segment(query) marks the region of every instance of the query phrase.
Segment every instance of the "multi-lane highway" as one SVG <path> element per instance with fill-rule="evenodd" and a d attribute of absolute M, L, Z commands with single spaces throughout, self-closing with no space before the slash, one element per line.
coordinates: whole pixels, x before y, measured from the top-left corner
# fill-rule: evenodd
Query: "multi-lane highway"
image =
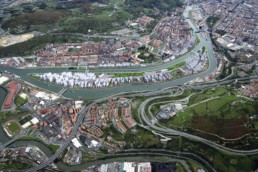
<path fill-rule="evenodd" d="M 99 102 L 107 100 L 109 98 L 106 96 L 115 96 L 113 95 L 130 97 L 139 96 L 145 96 L 156 95 L 168 91 L 171 87 L 179 85 L 183 85 L 192 80 L 198 77 L 202 77 L 206 76 L 210 74 L 216 70 L 216 61 L 213 52 L 212 46 L 210 42 L 201 37 L 201 35 L 197 34 L 198 38 L 200 39 L 200 43 L 193 50 L 198 50 L 205 45 L 209 60 L 209 66 L 207 70 L 203 72 L 186 77 L 182 78 L 172 81 L 156 84 L 148 85 L 126 85 L 128 86 L 110 88 L 99 90 L 89 89 L 85 89 L 71 90 L 66 92 L 65 96 L 72 98 L 83 97 L 88 97 L 92 99 L 96 98 L 105 97 L 95 101 L 93 104 Z M 180 136 L 206 144 L 216 149 L 230 153 L 238 155 L 250 155 L 257 154 L 258 150 L 236 150 L 224 147 L 213 142 L 190 134 L 159 126 L 154 125 L 147 116 L 144 111 L 144 108 L 148 102 L 155 98 L 150 98 L 145 101 L 141 104 L 140 111 L 140 115 L 142 120 L 149 126 L 157 132 L 163 134 L 168 135 L 175 135 Z M 163 69 L 176 64 L 186 59 L 190 54 L 186 54 L 181 57 L 173 61 L 166 63 L 162 63 L 154 65 L 151 65 L 139 68 L 135 67 L 127 68 L 108 68 L 110 69 L 102 68 L 96 68 L 90 70 L 93 72 L 97 73 L 101 73 L 130 72 L 142 72 L 158 70 Z M 26 81 L 35 85 L 54 92 L 58 92 L 63 88 L 56 86 L 50 86 L 47 84 L 31 78 L 28 74 L 33 73 L 39 73 L 46 72 L 46 69 L 18 69 L 7 67 L 1 67 L 0 71 L 9 71 L 21 77 L 22 80 Z M 86 107 L 84 107 L 80 113 L 77 121 L 70 136 L 65 142 L 47 161 L 40 164 L 39 165 L 25 171 L 36 171 L 41 169 L 52 163 L 69 145 L 71 140 L 75 137 L 78 132 L 79 125 L 82 123 L 84 116 L 88 109 L 92 104 L 91 104 Z M 215 83 L 204 85 L 185 86 L 186 89 L 195 88 L 211 86 L 212 84 L 217 85 L 227 83 L 234 81 L 235 80 L 229 81 L 224 81 L 220 83 Z M 48 72 L 61 72 L 66 69 L 59 68 L 57 69 L 47 69 L 47 73 Z M 123 93 L 129 94 L 127 93 L 136 92 L 139 91 L 151 91 L 149 92 L 132 94 L 127 96 Z M 187 21 L 194 31 L 196 31 L 196 28 L 188 18 Z M 184 15 L 188 16 L 188 7 Z"/>
<path fill-rule="evenodd" d="M 165 127 L 166 126 L 161 126 L 160 124 L 156 125 L 152 120 L 156 118 L 151 114 L 149 114 L 147 115 L 145 111 L 146 107 L 146 106 L 149 102 L 154 100 L 158 98 L 169 97 L 166 95 L 162 96 L 158 96 L 147 99 L 140 105 L 140 109 L 139 109 L 141 120 L 157 133 L 162 134 L 168 136 L 170 135 L 175 136 L 181 136 L 191 140 L 197 141 L 203 143 L 216 149 L 221 151 L 226 152 L 230 154 L 239 155 L 254 155 L 258 154 L 258 149 L 250 150 L 239 150 L 228 148 L 206 139 L 184 132 Z M 201 88 L 209 87 L 211 86 L 215 86 L 214 84 L 210 84 L 208 85 L 200 85 Z M 219 84 L 223 84 L 226 82 L 222 81 L 224 82 L 218 83 L 215 85 L 218 86 Z M 190 89 L 192 88 L 190 85 L 189 87 L 185 87 L 185 89 Z M 197 84 L 195 87 L 199 88 L 198 87 Z M 232 81 L 234 80 L 230 80 L 228 82 Z"/>
<path fill-rule="evenodd" d="M 206 139 L 193 135 L 183 132 L 167 128 L 154 125 L 146 115 L 144 111 L 144 108 L 149 101 L 153 99 L 156 99 L 158 97 L 152 97 L 143 102 L 140 107 L 140 116 L 144 122 L 157 132 L 166 135 L 181 136 L 191 140 L 194 140 L 199 142 L 204 143 L 216 149 L 221 151 L 225 151 L 228 153 L 238 155 L 251 155 L 258 154 L 258 149 L 254 150 L 239 150 L 231 149 L 215 143 Z M 107 98 L 102 98 L 95 101 L 86 107 L 79 113 L 79 117 L 70 136 L 66 141 L 57 151 L 54 155 L 49 158 L 49 160 L 39 165 L 28 170 L 29 171 L 35 171 L 41 169 L 50 164 L 63 152 L 70 143 L 71 139 L 73 139 L 76 135 L 78 131 L 79 126 L 82 122 L 85 115 L 89 107 L 93 105 L 94 104 L 102 102 L 107 100 L 111 97 L 105 97 Z M 115 96 L 120 97 L 125 97 L 146 96 L 150 96 L 168 92 L 168 91 L 172 90 L 176 91 L 177 90 L 181 90 L 177 88 L 179 87 L 172 87 L 172 88 L 155 91 L 156 92 L 137 93 L 129 95 L 119 94 Z M 236 80 L 227 80 L 229 81 L 225 81 L 217 83 L 203 85 L 203 84 L 192 86 L 199 89 L 199 87 L 203 88 L 207 87 L 214 86 L 213 84 L 216 84 L 216 86 L 222 85 L 222 84 L 234 82 Z M 192 89 L 191 85 L 190 87 L 185 87 L 185 89 Z M 241 80 L 247 80 L 250 78 L 243 78 Z M 159 96 L 162 97 L 164 96 Z"/>
<path fill-rule="evenodd" d="M 28 172 L 34 172 L 39 170 L 43 168 L 52 163 L 55 159 L 61 155 L 63 151 L 67 148 L 71 141 L 76 135 L 78 133 L 78 129 L 84 118 L 84 114 L 85 115 L 87 111 L 89 106 L 85 107 L 83 107 L 81 111 L 78 114 L 79 117 L 78 118 L 74 126 L 73 125 L 73 130 L 69 137 L 66 140 L 63 144 L 55 153 L 55 154 L 50 157 L 49 158 L 48 160 L 40 164 L 39 165 L 32 168 L 25 170 Z"/>
<path fill-rule="evenodd" d="M 217 144 L 211 141 L 186 133 L 178 131 L 168 128 L 166 128 L 154 125 L 147 116 L 144 111 L 144 108 L 149 101 L 153 99 L 156 99 L 158 97 L 153 97 L 149 99 L 148 99 L 141 104 L 140 109 L 140 115 L 142 120 L 155 131 L 161 134 L 164 134 L 169 137 L 171 135 L 175 136 L 180 136 L 193 140 L 204 143 L 214 148 L 222 151 L 226 151 L 228 153 L 238 155 L 251 155 L 258 154 L 258 150 L 237 150 L 228 148 Z M 71 134 L 63 144 L 46 162 L 39 164 L 39 165 L 25 171 L 31 172 L 39 170 L 46 167 L 47 165 L 51 164 L 54 160 L 60 156 L 63 151 L 67 148 L 71 141 L 76 135 L 78 133 L 78 129 L 83 120 L 86 113 L 89 107 L 97 103 L 100 103 L 107 100 L 113 96 L 107 97 L 96 100 L 92 103 L 87 106 L 84 106 L 80 112 L 79 111 L 79 116 Z M 171 88 L 166 88 L 161 90 L 151 91 L 153 92 L 136 93 L 128 95 L 126 92 L 115 95 L 117 97 L 126 97 L 128 98 L 138 96 L 146 96 L 153 96 L 168 92 L 174 90 L 172 91 L 181 90 L 177 88 L 179 87 L 169 87 Z M 232 83 L 236 80 L 234 79 L 216 83 L 206 84 L 197 84 L 193 86 L 184 86 L 184 89 L 201 88 L 211 87 L 215 86 L 214 84 L 217 86 L 228 83 Z M 248 76 L 247 78 L 237 79 L 240 80 L 247 80 L 251 79 Z M 251 77 L 254 78 L 258 78 L 256 77 Z M 196 156 L 195 154 L 192 155 Z"/>

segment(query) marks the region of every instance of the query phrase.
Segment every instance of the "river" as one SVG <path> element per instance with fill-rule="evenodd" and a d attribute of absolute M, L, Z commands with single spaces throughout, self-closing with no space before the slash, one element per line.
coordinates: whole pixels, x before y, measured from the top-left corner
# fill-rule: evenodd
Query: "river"
<path fill-rule="evenodd" d="M 111 163 L 116 162 L 122 162 L 126 161 L 128 162 L 132 161 L 147 162 L 174 162 L 179 160 L 180 159 L 192 159 L 196 161 L 202 165 L 205 168 L 209 167 L 202 159 L 197 157 L 198 156 L 192 156 L 195 154 L 187 153 L 178 154 L 172 153 L 167 153 L 163 151 L 165 150 L 154 150 L 150 151 L 136 150 L 138 151 L 133 151 L 133 153 L 129 153 L 119 154 L 119 156 L 115 155 L 116 154 L 107 157 L 100 160 L 95 160 L 90 162 L 84 163 L 80 165 L 70 166 L 66 164 L 59 160 L 55 162 L 59 170 L 64 171 L 80 171 L 89 168 L 89 167 L 98 165 Z M 8 146 L 11 147 L 24 147 L 29 145 L 31 146 L 35 146 L 39 148 L 49 157 L 53 155 L 50 149 L 46 145 L 42 143 L 37 141 L 33 141 L 33 140 L 28 143 L 22 140 L 15 142 Z"/>
<path fill-rule="evenodd" d="M 74 99 L 81 98 L 86 98 L 95 99 L 104 97 L 125 92 L 148 91 L 152 91 L 174 86 L 177 85 L 182 85 L 190 81 L 199 77 L 203 77 L 208 75 L 215 71 L 217 66 L 216 60 L 213 54 L 212 44 L 206 40 L 198 33 L 197 34 L 201 42 L 192 50 L 196 51 L 205 45 L 207 53 L 209 60 L 209 68 L 205 71 L 200 73 L 185 77 L 170 81 L 160 83 L 156 84 L 144 85 L 128 85 L 109 88 L 101 89 L 69 89 L 65 92 L 63 96 Z M 17 75 L 21 77 L 21 79 L 36 86 L 56 93 L 60 91 L 62 88 L 61 86 L 53 85 L 37 80 L 29 76 L 29 74 L 34 73 L 41 73 L 50 72 L 55 73 L 62 72 L 69 69 L 65 68 L 59 68 L 37 69 L 19 69 L 7 67 L 0 66 L 0 71 L 8 71 Z M 143 67 L 121 68 L 91 68 L 89 72 L 102 73 L 128 72 L 144 72 L 164 69 L 168 67 L 176 64 L 184 60 L 188 57 L 191 52 L 188 53 L 179 58 L 174 60 L 167 63 L 160 63 L 155 65 Z M 52 153 L 47 146 L 42 143 L 35 141 L 17 141 L 10 145 L 11 147 L 33 145 L 38 147 L 48 156 L 52 155 Z M 94 162 L 74 167 L 73 166 L 73 170 L 79 170 L 84 169 L 92 165 L 111 162 L 115 160 L 110 159 L 109 160 L 99 161 Z M 5 143 L 8 139 L 1 127 L 0 130 L 0 142 Z M 146 161 L 148 156 L 139 156 L 139 160 L 137 157 L 132 157 L 131 161 L 136 160 L 142 161 Z M 60 169 L 69 169 L 68 166 L 60 162 L 56 163 Z M 197 30 L 193 25 L 190 20 L 186 20 L 195 32 Z M 0 89 L 1 96 L 0 97 L 0 103 L 5 96 L 1 95 L 7 93 Z M 121 158 L 117 158 L 115 161 L 121 161 Z M 122 159 L 127 159 L 131 157 L 129 157 Z"/>
<path fill-rule="evenodd" d="M 3 104 L 7 94 L 6 88 L 5 90 L 1 85 L 0 88 L 0 108 L 1 108 Z"/>
<path fill-rule="evenodd" d="M 7 92 L 4 88 L 0 86 L 0 110 L 2 106 L 6 97 L 7 93 Z M 5 133 L 1 125 L 0 130 L 0 142 L 4 143 L 8 141 L 9 139 L 9 138 Z"/>
<path fill-rule="evenodd" d="M 3 144 L 10 140 L 10 138 L 6 135 L 5 131 L 4 131 L 2 126 L 0 126 L 0 142 Z"/>
<path fill-rule="evenodd" d="M 205 45 L 209 61 L 209 66 L 207 70 L 203 72 L 189 76 L 178 79 L 160 83 L 146 85 L 148 84 L 136 85 L 128 85 L 98 89 L 87 88 L 79 89 L 69 89 L 62 95 L 65 97 L 75 99 L 82 98 L 86 98 L 95 99 L 109 96 L 117 94 L 124 92 L 128 92 L 128 93 L 140 91 L 152 91 L 169 87 L 178 85 L 182 85 L 190 81 L 199 77 L 203 77 L 208 75 L 215 71 L 217 66 L 216 60 L 214 56 L 212 46 L 210 42 L 202 37 L 200 33 L 196 33 L 200 41 L 198 45 L 196 45 L 192 51 L 197 51 Z M 58 73 L 69 70 L 66 68 L 49 68 L 19 69 L 9 67 L 5 67 L 1 66 L 0 71 L 8 71 L 17 75 L 21 77 L 21 79 L 41 88 L 57 93 L 63 88 L 57 85 L 53 85 L 45 82 L 40 81 L 29 76 L 29 74 L 34 73 L 45 73 L 47 72 Z M 153 65 L 148 65 L 144 67 L 116 68 L 118 67 L 112 68 L 91 68 L 89 72 L 100 73 L 105 73 L 128 72 L 144 72 L 155 71 L 165 69 L 170 66 L 172 66 L 186 59 L 192 53 L 189 52 L 177 59 L 170 61 L 166 63 L 160 63 Z M 189 19 L 186 19 L 193 31 L 197 31 L 197 29 Z M 184 13 L 185 17 L 188 16 Z"/>
<path fill-rule="evenodd" d="M 211 45 L 208 43 L 206 44 L 200 43 L 195 49 L 201 48 L 204 44 L 208 53 L 209 63 L 209 67 L 206 71 L 196 74 L 188 76 L 174 80 L 169 81 L 155 84 L 128 85 L 98 89 L 87 88 L 79 89 L 69 89 L 62 95 L 65 97 L 75 99 L 82 98 L 86 98 L 95 99 L 109 96 L 124 92 L 128 92 L 128 93 L 132 92 L 141 91 L 152 91 L 169 87 L 178 85 L 182 85 L 192 80 L 197 78 L 206 76 L 210 74 L 216 70 L 217 64 L 213 54 Z M 62 88 L 61 86 L 49 84 L 50 83 L 40 81 L 29 76 L 29 74 L 34 73 L 43 73 L 48 72 L 57 73 L 69 70 L 66 68 L 58 68 L 36 69 L 18 69 L 7 67 L 1 67 L 0 71 L 1 70 L 6 70 L 17 75 L 21 77 L 21 79 L 30 83 L 36 86 L 53 92 L 58 93 Z M 129 72 L 138 72 L 158 70 L 168 68 L 166 67 L 174 65 L 184 60 L 189 56 L 185 55 L 175 60 L 171 61 L 167 63 L 161 63 L 154 66 L 149 66 L 138 68 L 133 67 L 131 68 L 109 68 L 111 69 L 100 68 L 90 69 L 90 72 L 101 73 Z"/>

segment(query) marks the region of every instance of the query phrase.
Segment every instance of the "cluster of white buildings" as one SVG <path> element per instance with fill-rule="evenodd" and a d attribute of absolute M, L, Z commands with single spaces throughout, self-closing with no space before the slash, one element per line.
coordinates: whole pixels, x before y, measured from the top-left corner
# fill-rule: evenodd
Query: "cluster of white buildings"
<path fill-rule="evenodd" d="M 153 74 L 145 75 L 143 77 L 144 82 L 149 83 L 147 82 L 152 82 L 157 83 L 155 82 L 161 81 L 172 80 L 173 78 L 170 73 L 166 71 L 166 72 L 157 73 Z"/>
<path fill-rule="evenodd" d="M 53 73 L 49 72 L 51 73 L 46 73 L 38 76 L 40 77 L 40 78 L 49 82 L 54 82 L 59 85 L 62 85 L 66 87 L 68 86 L 72 87 L 76 86 L 83 87 L 91 87 L 93 83 L 88 81 L 92 81 L 96 80 L 97 76 L 93 73 L 81 73 L 63 72 L 59 74 L 60 73 Z"/>
<path fill-rule="evenodd" d="M 133 81 L 133 77 L 128 77 L 110 78 L 109 76 L 101 75 L 97 76 L 93 73 L 89 73 L 89 72 L 82 73 L 76 72 L 77 73 L 67 72 L 66 72 L 59 73 L 46 73 L 38 76 L 42 79 L 49 82 L 53 82 L 59 85 L 72 87 L 89 88 L 98 88 L 107 87 L 111 85 L 109 84 L 116 85 L 126 83 L 130 83 Z"/>
<path fill-rule="evenodd" d="M 82 147 L 81 143 L 79 142 L 77 138 L 73 138 L 71 141 L 76 148 L 78 148 Z"/>
<path fill-rule="evenodd" d="M 202 53 L 204 54 L 196 54 L 189 57 L 184 61 L 186 61 L 186 65 L 187 69 L 191 70 L 193 73 L 197 73 L 202 71 L 203 70 L 204 70 L 205 65 L 207 61 L 206 54 L 207 53 Z"/>
<path fill-rule="evenodd" d="M 160 106 L 161 110 L 161 111 L 157 113 L 157 119 L 169 119 L 169 118 L 174 116 L 177 113 L 186 107 L 187 106 L 180 103 L 173 103 L 168 105 L 162 106 Z"/>
<path fill-rule="evenodd" d="M 129 77 L 117 77 L 119 78 L 114 78 L 110 79 L 110 82 L 114 85 L 116 85 L 126 83 L 130 83 L 135 79 L 137 78 Z"/>
<path fill-rule="evenodd" d="M 107 164 L 103 164 L 97 168 L 95 168 L 96 171 L 101 172 L 117 172 L 121 171 L 126 172 L 151 172 L 152 170 L 151 163 L 149 162 L 138 162 L 112 162 L 114 163 Z"/>
<path fill-rule="evenodd" d="M 93 73 L 87 72 L 83 73 L 76 72 L 76 73 L 71 72 L 53 73 L 46 73 L 38 75 L 42 80 L 54 83 L 61 85 L 65 87 L 70 87 L 91 88 L 101 88 L 111 86 L 115 86 L 121 84 L 136 82 L 137 83 L 143 82 L 147 83 L 152 82 L 160 82 L 164 81 L 171 80 L 173 79 L 169 72 L 167 71 L 162 71 L 158 73 L 152 73 L 143 75 L 145 76 L 125 77 L 117 77 L 113 78 L 109 76 L 102 74 L 98 76 L 97 76 Z"/>

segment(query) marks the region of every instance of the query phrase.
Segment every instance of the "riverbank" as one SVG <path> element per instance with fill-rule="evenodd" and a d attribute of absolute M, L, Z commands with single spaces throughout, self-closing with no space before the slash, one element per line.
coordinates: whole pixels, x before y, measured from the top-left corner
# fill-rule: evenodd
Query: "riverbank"
<path fill-rule="evenodd" d="M 122 87 L 107 88 L 101 91 L 94 89 L 83 89 L 73 90 L 69 89 L 62 95 L 65 97 L 75 99 L 82 98 L 86 98 L 91 97 L 89 98 L 96 99 L 106 97 L 117 94 L 122 92 L 126 92 L 130 93 L 140 91 L 152 91 L 167 88 L 172 86 L 183 85 L 188 82 L 197 78 L 205 77 L 209 75 L 215 71 L 217 67 L 217 63 L 215 57 L 213 53 L 212 45 L 206 40 L 198 33 L 196 34 L 200 41 L 194 48 L 192 51 L 198 51 L 201 47 L 206 47 L 206 49 L 209 61 L 209 65 L 207 70 L 203 72 L 189 76 L 170 81 L 157 84 L 145 85 L 126 85 Z M 148 72 L 161 70 L 177 64 L 183 61 L 189 57 L 189 52 L 174 60 L 164 63 L 157 64 L 153 66 L 134 67 L 126 68 L 90 68 L 89 72 L 98 73 L 118 73 L 122 71 L 125 73 L 131 73 Z M 29 74 L 34 73 L 45 73 L 46 69 L 39 68 L 37 69 L 17 69 L 9 67 L 1 67 L 1 71 L 8 71 L 12 73 L 21 77 L 21 79 L 38 87 L 48 90 L 52 92 L 58 93 L 62 88 L 61 86 L 49 86 L 49 84 L 41 82 L 29 76 Z M 66 68 L 48 68 L 47 71 L 53 73 L 58 73 L 66 71 L 70 71 Z M 197 29 L 188 18 L 187 21 L 193 30 L 196 31 Z"/>
<path fill-rule="evenodd" d="M 1 109 L 3 105 L 6 97 L 7 95 L 7 91 L 4 87 L 0 86 L 0 107 Z"/>

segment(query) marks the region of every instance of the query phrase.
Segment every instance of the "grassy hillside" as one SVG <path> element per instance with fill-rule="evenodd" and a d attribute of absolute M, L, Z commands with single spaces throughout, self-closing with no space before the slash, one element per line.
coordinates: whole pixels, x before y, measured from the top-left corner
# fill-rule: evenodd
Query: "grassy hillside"
<path fill-rule="evenodd" d="M 163 11 L 168 11 L 175 7 L 178 7 L 182 5 L 182 3 L 178 0 L 158 0 L 160 1 L 154 0 L 126 0 L 126 4 L 135 7 L 132 9 L 137 8 L 152 8 L 150 9 L 156 8 Z"/>

